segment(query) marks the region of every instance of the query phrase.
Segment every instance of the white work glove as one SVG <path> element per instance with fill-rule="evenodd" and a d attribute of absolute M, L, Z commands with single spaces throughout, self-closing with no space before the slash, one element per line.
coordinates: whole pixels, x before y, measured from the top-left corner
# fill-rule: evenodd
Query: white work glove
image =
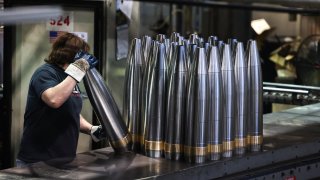
<path fill-rule="evenodd" d="M 99 141 L 104 139 L 106 138 L 106 134 L 104 129 L 103 129 L 101 125 L 97 126 L 92 126 L 90 132 L 90 134 L 94 142 L 99 142 Z"/>
<path fill-rule="evenodd" d="M 72 77 L 78 82 L 80 82 L 83 78 L 85 75 L 87 70 L 91 68 L 95 67 L 98 62 L 98 60 L 92 55 L 86 52 L 81 51 L 77 53 L 74 59 L 75 61 L 69 65 L 65 71 L 65 73 L 66 73 Z"/>

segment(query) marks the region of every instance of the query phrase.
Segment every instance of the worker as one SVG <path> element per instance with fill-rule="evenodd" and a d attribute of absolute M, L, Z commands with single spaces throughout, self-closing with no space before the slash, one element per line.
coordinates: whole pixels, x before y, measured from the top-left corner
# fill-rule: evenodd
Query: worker
<path fill-rule="evenodd" d="M 80 89 L 78 85 L 85 75 L 87 70 L 94 67 L 99 62 L 94 56 L 88 53 L 90 47 L 86 42 L 77 36 L 71 33 L 67 33 L 58 37 L 52 45 L 52 49 L 44 64 L 39 67 L 34 73 L 30 81 L 24 118 L 24 126 L 20 149 L 16 162 L 16 167 L 24 167 L 40 161 L 52 161 L 57 160 L 57 162 L 69 162 L 75 158 L 79 135 L 79 132 L 85 133 L 91 136 L 94 141 L 98 141 L 104 138 L 106 133 L 101 126 L 94 126 L 87 121 L 80 113 L 82 108 L 82 98 Z"/>

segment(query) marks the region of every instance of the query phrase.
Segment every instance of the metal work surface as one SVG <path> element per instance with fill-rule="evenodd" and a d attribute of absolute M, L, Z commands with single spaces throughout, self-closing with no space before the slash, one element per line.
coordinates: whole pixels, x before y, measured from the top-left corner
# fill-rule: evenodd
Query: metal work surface
<path fill-rule="evenodd" d="M 212 161 L 200 164 L 194 164 L 167 160 L 163 158 L 150 158 L 142 155 L 129 152 L 121 155 L 114 155 L 112 148 L 106 148 L 84 153 L 78 154 L 75 160 L 68 164 L 59 167 L 40 162 L 28 168 L 13 168 L 0 171 L 0 179 L 75 179 L 137 179 L 141 178 L 146 179 L 152 178 L 165 179 L 204 179 L 240 177 L 246 179 L 255 177 L 254 173 L 249 173 L 258 169 L 264 169 L 268 167 L 279 167 L 283 163 L 287 165 L 293 162 L 299 162 L 307 157 L 313 159 L 312 164 L 316 166 L 319 158 L 320 146 L 320 103 L 311 105 L 298 107 L 280 112 L 268 114 L 264 115 L 264 141 L 263 152 L 253 153 L 248 153 L 242 156 L 225 159 L 218 161 Z M 320 176 L 320 171 L 313 171 L 312 177 Z M 308 165 L 301 164 L 301 170 L 308 169 Z M 249 177 L 243 174 L 252 174 Z M 283 173 L 278 173 L 280 178 Z M 287 173 L 294 171 L 291 170 Z"/>

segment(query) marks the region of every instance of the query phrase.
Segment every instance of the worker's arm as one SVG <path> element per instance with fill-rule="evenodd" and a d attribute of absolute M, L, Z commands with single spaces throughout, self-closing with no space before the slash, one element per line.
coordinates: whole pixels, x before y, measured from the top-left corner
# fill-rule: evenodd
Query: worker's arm
<path fill-rule="evenodd" d="M 68 99 L 72 92 L 77 82 L 75 79 L 69 76 L 67 78 L 57 85 L 44 91 L 41 95 L 42 100 L 49 106 L 53 108 L 58 108 Z"/>

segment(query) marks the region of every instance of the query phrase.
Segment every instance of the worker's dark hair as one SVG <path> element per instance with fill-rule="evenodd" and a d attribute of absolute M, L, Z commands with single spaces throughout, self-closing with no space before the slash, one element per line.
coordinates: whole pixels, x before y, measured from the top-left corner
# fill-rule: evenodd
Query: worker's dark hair
<path fill-rule="evenodd" d="M 73 62 L 74 62 L 74 58 L 77 52 L 81 50 L 87 52 L 90 50 L 90 47 L 84 40 L 77 36 L 71 33 L 66 33 L 64 34 L 59 36 L 54 42 L 52 46 L 52 49 L 47 59 L 45 59 L 45 62 L 52 64 L 61 65 L 63 65 L 67 63 L 69 64 Z"/>

